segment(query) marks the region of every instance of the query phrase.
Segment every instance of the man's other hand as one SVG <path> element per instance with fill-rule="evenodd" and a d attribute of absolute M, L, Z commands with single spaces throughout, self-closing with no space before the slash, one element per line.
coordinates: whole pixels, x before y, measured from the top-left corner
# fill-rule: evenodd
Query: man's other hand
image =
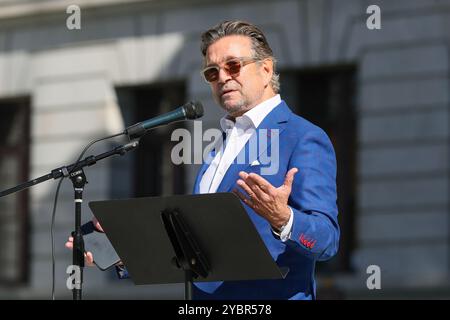
<path fill-rule="evenodd" d="M 95 266 L 94 262 L 94 258 L 92 253 L 90 252 L 86 252 L 84 253 L 85 259 L 85 264 L 88 266 Z M 96 218 L 93 218 L 92 222 L 97 230 L 101 232 L 104 232 L 100 224 Z M 72 250 L 73 248 L 73 237 L 70 236 L 65 244 L 65 247 Z"/>

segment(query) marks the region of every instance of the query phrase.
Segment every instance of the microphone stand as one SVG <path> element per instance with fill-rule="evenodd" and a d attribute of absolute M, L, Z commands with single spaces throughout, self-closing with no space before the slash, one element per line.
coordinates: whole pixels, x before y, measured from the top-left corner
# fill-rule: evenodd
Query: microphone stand
<path fill-rule="evenodd" d="M 51 179 L 56 179 L 69 176 L 72 182 L 74 190 L 75 214 L 75 228 L 73 234 L 73 266 L 77 267 L 73 272 L 79 271 L 78 275 L 74 277 L 73 300 L 82 300 L 83 271 L 84 265 L 84 243 L 81 228 L 81 205 L 83 201 L 83 192 L 85 184 L 88 183 L 83 168 L 87 166 L 92 166 L 98 161 L 117 154 L 122 156 L 127 152 L 139 147 L 139 140 L 137 139 L 126 144 L 120 145 L 109 151 L 100 154 L 96 156 L 89 156 L 75 163 L 54 169 L 50 173 L 17 186 L 0 192 L 0 198 L 12 193 L 14 193 Z"/>

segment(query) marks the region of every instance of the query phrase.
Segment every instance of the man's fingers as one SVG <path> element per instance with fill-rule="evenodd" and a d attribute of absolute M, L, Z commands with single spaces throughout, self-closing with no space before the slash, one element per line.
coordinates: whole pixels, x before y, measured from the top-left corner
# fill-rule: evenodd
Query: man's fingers
<path fill-rule="evenodd" d="M 243 202 L 250 206 L 254 205 L 253 204 L 251 200 L 244 196 L 241 192 L 236 189 L 233 189 L 233 193 L 237 195 Z"/>
<path fill-rule="evenodd" d="M 291 168 L 287 173 L 285 178 L 284 185 L 286 187 L 291 188 L 294 179 L 294 175 L 298 172 L 298 169 L 296 168 Z"/>
<path fill-rule="evenodd" d="M 265 186 L 266 187 L 271 186 L 270 182 L 269 182 L 265 179 L 259 175 L 255 173 L 251 173 L 247 175 L 247 180 L 249 180 L 253 182 L 259 186 L 260 186 L 264 187 L 262 188 L 263 190 Z"/>
<path fill-rule="evenodd" d="M 101 232 L 105 232 L 104 231 L 101 226 L 97 219 L 95 217 L 92 219 L 93 225 L 94 223 L 95 228 Z"/>
<path fill-rule="evenodd" d="M 65 243 L 65 247 L 71 249 L 73 248 L 73 237 L 69 237 L 67 242 Z"/>
<path fill-rule="evenodd" d="M 257 196 L 256 194 L 244 180 L 239 179 L 237 182 L 238 186 L 240 187 L 247 193 L 248 197 L 253 198 L 255 198 Z"/>
<path fill-rule="evenodd" d="M 86 254 L 85 252 L 85 256 L 87 264 L 91 266 L 95 264 L 94 263 L 93 254 L 91 252 L 87 252 Z"/>
<path fill-rule="evenodd" d="M 86 264 L 89 266 L 93 266 L 95 265 L 94 263 L 93 254 L 90 252 L 85 252 L 84 255 Z M 65 243 L 65 247 L 69 249 L 73 249 L 73 237 L 69 237 L 68 241 Z"/>
<path fill-rule="evenodd" d="M 242 171 L 241 172 L 240 170 L 239 175 L 241 178 L 241 179 L 245 180 L 247 178 L 248 174 L 246 172 Z"/>
<path fill-rule="evenodd" d="M 270 192 L 273 187 L 268 181 L 257 174 L 253 173 L 247 174 L 244 171 L 245 175 L 245 179 L 244 176 L 240 174 L 241 177 L 250 188 L 256 193 L 259 198 L 263 199 L 264 196 L 271 193 L 272 192 Z"/>

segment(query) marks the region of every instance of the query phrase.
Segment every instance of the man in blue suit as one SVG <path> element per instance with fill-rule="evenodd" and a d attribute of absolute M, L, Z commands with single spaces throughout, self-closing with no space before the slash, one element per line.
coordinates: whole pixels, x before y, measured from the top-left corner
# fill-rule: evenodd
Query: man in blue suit
<path fill-rule="evenodd" d="M 211 156 L 212 160 L 201 167 L 194 186 L 194 193 L 234 192 L 242 201 L 250 217 L 273 258 L 280 267 L 286 267 L 290 270 L 285 279 L 279 280 L 238 281 L 194 283 L 194 299 L 315 299 L 315 288 L 314 273 L 316 261 L 327 260 L 337 253 L 339 239 L 338 212 L 336 202 L 336 162 L 333 147 L 325 132 L 306 120 L 294 114 L 278 94 L 279 88 L 278 76 L 275 71 L 275 58 L 263 33 L 254 25 L 241 21 L 225 21 L 202 34 L 202 51 L 205 67 L 201 72 L 210 86 L 215 100 L 228 113 L 221 121 L 221 126 L 226 134 L 225 142 L 220 149 Z M 252 154 L 250 144 L 256 139 L 259 143 L 263 139 L 270 140 L 267 144 Z M 276 162 L 269 167 L 263 159 L 270 159 Z M 274 134 L 277 148 L 273 148 L 273 140 Z M 236 159 L 246 159 L 245 164 Z"/>
<path fill-rule="evenodd" d="M 272 51 L 263 33 L 254 25 L 240 21 L 225 21 L 202 34 L 202 49 L 205 67 L 201 72 L 210 86 L 215 100 L 228 113 L 220 122 L 226 137 L 219 150 L 211 155 L 212 160 L 201 167 L 194 186 L 194 193 L 234 192 L 243 202 L 248 213 L 266 246 L 279 267 L 289 267 L 289 272 L 284 280 L 237 281 L 194 283 L 194 299 L 315 299 L 315 288 L 314 273 L 316 261 L 327 260 L 337 253 L 339 239 L 338 212 L 336 204 L 336 161 L 332 144 L 323 130 L 293 113 L 279 95 L 279 83 Z M 93 264 L 93 254 L 89 252 L 85 256 L 88 266 Z M 258 151 L 253 153 L 251 141 L 257 141 Z M 72 237 L 65 245 L 72 249 Z M 101 231 L 101 227 L 95 220 L 96 228 Z M 267 163 L 266 159 L 271 159 L 272 163 Z M 254 268 L 259 268 L 256 260 Z"/>

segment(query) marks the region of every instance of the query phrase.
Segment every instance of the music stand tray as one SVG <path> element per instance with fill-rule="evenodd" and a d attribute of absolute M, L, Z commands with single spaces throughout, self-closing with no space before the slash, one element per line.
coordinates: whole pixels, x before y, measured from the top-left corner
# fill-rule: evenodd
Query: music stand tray
<path fill-rule="evenodd" d="M 238 197 L 231 193 L 215 193 L 213 194 L 185 195 L 137 198 L 120 200 L 92 201 L 89 205 L 127 269 L 133 282 L 138 285 L 177 283 L 186 281 L 186 268 L 192 267 L 194 281 L 227 281 L 269 279 L 279 279 L 285 276 L 274 261 Z M 198 259 L 191 262 L 192 254 Z M 188 261 L 179 261 L 184 258 Z"/>

